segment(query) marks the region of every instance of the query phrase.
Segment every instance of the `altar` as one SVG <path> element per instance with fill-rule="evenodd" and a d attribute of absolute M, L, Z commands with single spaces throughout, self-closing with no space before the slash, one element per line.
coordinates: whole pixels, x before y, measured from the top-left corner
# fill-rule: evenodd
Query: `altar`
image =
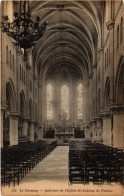
<path fill-rule="evenodd" d="M 58 145 L 68 145 L 69 140 L 73 138 L 74 138 L 74 127 L 68 127 L 68 126 L 65 128 L 64 128 L 60 126 L 56 127 L 55 128 L 55 139 L 59 140 L 58 141 Z"/>

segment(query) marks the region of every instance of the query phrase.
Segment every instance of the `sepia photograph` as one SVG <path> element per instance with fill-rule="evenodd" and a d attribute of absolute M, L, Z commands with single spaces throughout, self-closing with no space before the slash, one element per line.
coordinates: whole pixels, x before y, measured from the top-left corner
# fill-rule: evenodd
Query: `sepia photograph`
<path fill-rule="evenodd" d="M 1 76 L 1 183 L 1 195 L 4 196 L 119 196 L 124 196 L 124 89 L 124 0 L 39 0 L 35 1 L 31 0 L 3 0 L 0 4 L 0 40 L 1 48 L 0 52 Z"/>

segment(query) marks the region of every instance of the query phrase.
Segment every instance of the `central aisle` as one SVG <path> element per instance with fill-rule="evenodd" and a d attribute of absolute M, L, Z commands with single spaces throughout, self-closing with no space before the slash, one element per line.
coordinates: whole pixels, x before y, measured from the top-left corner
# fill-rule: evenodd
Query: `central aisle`
<path fill-rule="evenodd" d="M 40 181 L 49 181 L 49 183 L 55 183 L 55 181 L 58 182 L 64 182 L 68 183 L 68 155 L 69 147 L 67 146 L 58 146 L 46 157 L 28 174 L 24 178 L 21 182 L 20 180 L 20 185 L 24 185 L 25 183 L 29 183 L 33 182 L 34 183 Z"/>

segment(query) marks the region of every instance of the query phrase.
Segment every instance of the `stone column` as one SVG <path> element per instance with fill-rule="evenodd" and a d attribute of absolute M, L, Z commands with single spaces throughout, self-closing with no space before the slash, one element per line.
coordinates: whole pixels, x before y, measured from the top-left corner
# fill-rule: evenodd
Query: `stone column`
<path fill-rule="evenodd" d="M 14 112 L 13 113 L 9 113 L 10 127 L 10 145 L 17 145 L 18 143 L 18 120 L 19 114 Z"/>
<path fill-rule="evenodd" d="M 34 141 L 34 121 L 30 121 L 30 123 L 29 121 L 30 125 L 29 128 L 30 126 L 29 131 L 29 141 Z"/>
<path fill-rule="evenodd" d="M 28 126 L 28 118 L 24 118 L 23 121 L 22 134 L 22 136 L 27 136 Z"/>
<path fill-rule="evenodd" d="M 112 117 L 110 113 L 104 113 L 103 118 L 103 144 L 110 146 L 112 145 L 112 134 L 111 119 Z"/>

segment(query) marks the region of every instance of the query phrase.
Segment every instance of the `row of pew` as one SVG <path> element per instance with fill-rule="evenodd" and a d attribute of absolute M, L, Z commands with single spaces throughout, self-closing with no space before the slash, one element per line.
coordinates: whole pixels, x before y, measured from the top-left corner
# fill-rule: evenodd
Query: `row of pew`
<path fill-rule="evenodd" d="M 91 182 L 94 184 L 99 184 L 110 183 L 114 182 L 115 183 L 124 184 L 124 154 L 123 150 L 107 146 L 103 144 L 97 143 L 93 143 L 90 141 L 86 140 L 78 141 L 73 141 L 73 140 L 69 142 L 69 179 L 70 183 L 87 183 Z"/>
<path fill-rule="evenodd" d="M 14 187 L 17 183 L 19 185 L 20 180 L 22 180 L 24 176 L 28 173 L 41 161 L 57 146 L 57 141 L 47 141 L 39 140 L 41 141 L 32 142 L 20 143 L 19 145 L 11 146 L 6 147 L 1 149 L 1 185 L 6 186 L 4 185 L 9 185 L 9 187 L 12 182 Z"/>

